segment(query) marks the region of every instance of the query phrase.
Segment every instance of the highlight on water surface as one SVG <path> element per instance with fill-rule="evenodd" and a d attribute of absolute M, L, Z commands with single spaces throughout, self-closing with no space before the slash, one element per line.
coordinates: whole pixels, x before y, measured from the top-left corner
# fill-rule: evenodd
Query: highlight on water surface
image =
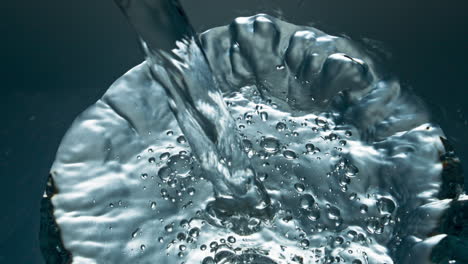
<path fill-rule="evenodd" d="M 401 87 L 398 79 L 383 71 L 366 48 L 348 39 L 329 35 L 315 28 L 293 25 L 267 15 L 238 18 L 229 25 L 211 29 L 199 35 L 188 29 L 174 32 L 175 46 L 151 46 L 151 31 L 132 18 L 132 1 L 125 1 L 128 17 L 139 33 L 148 59 L 119 78 L 100 99 L 77 118 L 63 139 L 52 167 L 48 189 L 45 195 L 42 244 L 44 256 L 58 263 L 282 263 L 462 263 L 468 259 L 462 250 L 466 242 L 465 232 L 467 198 L 463 193 L 463 178 L 458 160 L 440 128 L 431 122 L 423 103 Z M 180 7 L 162 6 L 171 15 Z M 189 23 L 182 18 L 175 25 L 187 27 Z"/>

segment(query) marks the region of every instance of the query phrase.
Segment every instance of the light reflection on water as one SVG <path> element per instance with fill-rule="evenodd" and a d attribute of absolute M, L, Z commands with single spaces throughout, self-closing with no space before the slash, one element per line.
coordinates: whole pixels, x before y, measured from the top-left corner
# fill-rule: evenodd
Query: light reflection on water
<path fill-rule="evenodd" d="M 444 236 L 435 236 L 441 218 L 450 206 L 450 201 L 441 198 L 456 198 L 459 179 L 442 168 L 456 165 L 440 138 L 444 135 L 438 126 L 429 123 L 423 106 L 401 89 L 397 80 L 383 78 L 365 51 L 346 40 L 329 36 L 315 29 L 294 26 L 266 16 L 238 19 L 229 26 L 209 31 L 200 37 L 214 74 L 225 94 L 225 98 L 243 141 L 243 147 L 274 203 L 273 217 L 265 219 L 260 216 L 236 217 L 224 211 L 208 215 L 205 210 L 214 198 L 211 185 L 195 159 L 189 158 L 192 151 L 186 142 L 176 140 L 183 134 L 164 99 L 166 95 L 161 86 L 152 81 L 144 64 L 137 67 L 118 80 L 100 100 L 77 119 L 63 140 L 51 173 L 59 193 L 52 197 L 56 221 L 61 229 L 64 246 L 73 254 L 75 263 L 129 263 L 136 262 L 180 263 L 199 263 L 208 256 L 234 263 L 249 257 L 266 256 L 277 263 L 323 263 L 344 260 L 355 263 L 422 263 L 430 254 L 429 250 Z M 248 226 L 249 233 L 231 232 L 235 226 Z M 265 257 L 252 263 L 268 263 Z M 169 159 L 160 158 L 169 152 Z"/>

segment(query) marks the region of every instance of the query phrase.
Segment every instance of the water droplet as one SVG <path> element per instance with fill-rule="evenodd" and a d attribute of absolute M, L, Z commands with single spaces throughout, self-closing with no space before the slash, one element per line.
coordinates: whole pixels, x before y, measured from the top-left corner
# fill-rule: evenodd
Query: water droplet
<path fill-rule="evenodd" d="M 295 152 L 291 150 L 285 150 L 284 152 L 283 150 L 283 155 L 286 159 L 290 159 L 290 160 L 298 158 L 297 157 L 297 156 Z"/>
<path fill-rule="evenodd" d="M 231 243 L 235 243 L 236 241 L 235 237 L 231 236 L 230 235 L 227 239 L 228 242 Z"/>
<path fill-rule="evenodd" d="M 267 121 L 268 119 L 268 113 L 266 112 L 261 112 L 260 115 L 262 121 Z"/>
<path fill-rule="evenodd" d="M 346 137 L 351 137 L 352 136 L 352 132 L 350 131 L 346 131 L 345 134 Z"/>
<path fill-rule="evenodd" d="M 150 206 L 152 210 L 155 210 L 157 206 L 157 203 L 153 201 L 154 202 L 151 202 Z"/>
<path fill-rule="evenodd" d="M 173 131 L 169 130 L 170 131 L 167 131 L 166 135 L 171 136 L 173 135 Z"/>
<path fill-rule="evenodd" d="M 283 65 L 277 65 L 276 68 L 277 70 L 281 70 L 285 69 L 285 66 Z"/>
<path fill-rule="evenodd" d="M 146 180 L 148 176 L 148 174 L 144 173 L 142 174 L 141 175 L 141 179 Z"/>
<path fill-rule="evenodd" d="M 266 152 L 272 153 L 276 153 L 279 149 L 279 142 L 276 138 L 270 137 L 268 137 L 261 140 L 260 145 Z"/>
<path fill-rule="evenodd" d="M 148 159 L 149 164 L 150 163 L 154 163 L 155 162 L 155 158 L 153 157 L 152 157 Z"/>

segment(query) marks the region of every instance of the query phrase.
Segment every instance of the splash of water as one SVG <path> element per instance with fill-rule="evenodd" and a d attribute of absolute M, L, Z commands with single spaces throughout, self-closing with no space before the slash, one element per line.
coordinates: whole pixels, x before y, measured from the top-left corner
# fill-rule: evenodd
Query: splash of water
<path fill-rule="evenodd" d="M 241 210 L 255 209 L 262 210 L 270 204 L 269 199 L 264 189 L 255 178 L 255 173 L 246 154 L 241 151 L 242 144 L 236 132 L 236 123 L 229 113 L 218 85 L 212 75 L 210 67 L 203 51 L 195 38 L 195 34 L 178 1 L 156 0 L 136 1 L 116 1 L 129 20 L 139 33 L 141 40 L 153 78 L 162 85 L 169 97 L 169 104 L 194 154 L 206 173 L 206 177 L 210 179 L 215 189 L 218 206 L 228 207 L 231 211 L 237 208 Z"/>
<path fill-rule="evenodd" d="M 467 259 L 461 254 L 446 252 L 444 245 L 464 241 L 462 235 L 467 197 L 461 194 L 462 179 L 456 159 L 444 140 L 442 130 L 428 121 L 426 111 L 417 99 L 401 90 L 398 80 L 386 77 L 365 50 L 348 40 L 328 35 L 314 28 L 295 26 L 265 15 L 236 19 L 231 25 L 213 29 L 199 36 L 200 46 L 194 41 L 179 41 L 176 58 L 146 45 L 150 60 L 136 67 L 119 79 L 98 102 L 78 118 L 63 140 L 51 171 L 57 192 L 52 198 L 55 219 L 62 232 L 64 247 L 71 252 L 75 263 L 279 263 L 434 263 Z M 246 218 L 235 208 L 219 208 L 214 203 L 217 178 L 205 172 L 213 167 L 203 164 L 203 149 L 225 155 L 215 138 L 224 127 L 216 123 L 227 121 L 231 136 L 238 129 L 242 143 L 232 147 L 231 155 L 245 155 L 259 182 L 275 206 L 272 217 L 267 220 L 246 210 Z M 219 121 L 190 98 L 221 104 L 223 121 Z M 223 98 L 206 96 L 206 90 L 218 93 L 221 88 Z M 235 183 L 229 183 L 228 193 L 236 194 Z M 160 46 L 160 50 L 173 50 L 174 46 Z M 240 141 L 234 137 L 231 143 Z"/>

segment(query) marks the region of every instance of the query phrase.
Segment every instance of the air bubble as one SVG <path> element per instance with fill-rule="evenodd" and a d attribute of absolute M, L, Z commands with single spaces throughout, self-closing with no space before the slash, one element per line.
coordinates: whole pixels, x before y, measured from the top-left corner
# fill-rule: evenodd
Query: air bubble
<path fill-rule="evenodd" d="M 216 264 L 215 260 L 211 257 L 207 257 L 203 259 L 202 264 Z"/>
<path fill-rule="evenodd" d="M 368 211 L 368 206 L 364 204 L 360 206 L 360 213 L 362 214 L 366 214 Z"/>
<path fill-rule="evenodd" d="M 189 232 L 189 235 L 194 238 L 198 237 L 200 232 L 200 229 L 195 227 L 196 228 L 192 228 Z"/>
<path fill-rule="evenodd" d="M 183 155 L 180 154 L 172 156 L 168 159 L 167 165 L 172 171 L 174 173 L 178 176 L 184 177 L 188 176 L 188 175 L 192 169 L 192 165 L 191 158 L 187 155 Z"/>
<path fill-rule="evenodd" d="M 320 217 L 320 212 L 318 208 L 312 208 L 312 210 L 308 211 L 307 216 L 309 220 L 313 221 L 317 221 Z"/>
<path fill-rule="evenodd" d="M 165 226 L 165 231 L 169 233 L 173 232 L 174 226 L 173 224 L 169 224 Z"/>
<path fill-rule="evenodd" d="M 327 213 L 328 218 L 332 220 L 336 220 L 340 219 L 340 214 L 341 214 L 339 209 L 333 206 L 330 206 L 330 208 L 328 208 L 328 215 Z"/>
<path fill-rule="evenodd" d="M 390 199 L 383 197 L 378 200 L 377 205 L 380 212 L 381 213 L 392 214 L 396 207 L 395 203 Z"/>
<path fill-rule="evenodd" d="M 300 193 L 301 191 L 302 193 L 305 189 L 305 188 L 304 184 L 300 183 L 296 183 L 294 186 L 295 190 Z"/>
<path fill-rule="evenodd" d="M 366 229 L 369 233 L 374 234 L 381 234 L 383 231 L 383 227 L 378 220 L 378 219 L 373 218 L 369 218 L 366 222 Z"/>
<path fill-rule="evenodd" d="M 305 147 L 307 151 L 307 152 L 311 152 L 315 150 L 315 146 L 314 145 L 309 143 L 310 144 L 306 144 Z"/>
<path fill-rule="evenodd" d="M 163 161 L 166 160 L 170 157 L 170 153 L 169 152 L 165 152 L 161 154 L 159 158 L 161 158 L 159 159 Z"/>
<path fill-rule="evenodd" d="M 322 118 L 317 117 L 315 120 L 316 125 L 320 127 L 326 127 L 328 124 L 327 120 L 326 120 Z"/>
<path fill-rule="evenodd" d="M 195 193 L 195 189 L 191 187 L 187 189 L 187 193 L 191 196 L 193 196 Z"/>
<path fill-rule="evenodd" d="M 300 200 L 300 204 L 301 208 L 308 210 L 311 209 L 315 201 L 315 200 L 311 195 L 307 194 L 306 194 L 302 196 Z"/>
<path fill-rule="evenodd" d="M 253 146 L 251 141 L 247 139 L 243 139 L 245 140 L 242 140 L 242 144 L 245 152 L 247 152 L 251 151 Z"/>
<path fill-rule="evenodd" d="M 260 181 L 263 182 L 268 178 L 268 174 L 266 173 L 258 173 L 257 176 Z"/>
<path fill-rule="evenodd" d="M 184 136 L 180 136 L 177 138 L 177 142 L 181 144 L 185 144 L 187 142 L 185 137 Z"/>
<path fill-rule="evenodd" d="M 357 167 L 352 164 L 348 164 L 346 168 L 346 173 L 345 171 L 346 176 L 351 177 L 355 177 L 358 173 L 359 171 Z"/>
<path fill-rule="evenodd" d="M 286 150 L 284 151 L 283 152 L 283 156 L 287 159 L 292 160 L 297 158 L 297 156 L 295 152 L 291 150 Z"/>
<path fill-rule="evenodd" d="M 158 176 L 161 180 L 165 181 L 168 181 L 171 177 L 172 176 L 172 172 L 170 168 L 166 166 L 164 166 L 160 168 L 158 172 Z"/>
<path fill-rule="evenodd" d="M 282 122 L 278 122 L 276 126 L 276 130 L 282 132 L 280 131 L 285 131 L 283 130 L 287 129 L 287 125 L 286 124 Z"/>
<path fill-rule="evenodd" d="M 268 137 L 261 140 L 260 145 L 266 152 L 272 153 L 276 153 L 279 149 L 279 142 L 276 138 L 270 137 Z"/>
<path fill-rule="evenodd" d="M 140 229 L 138 228 L 133 232 L 132 232 L 131 236 L 132 238 L 136 238 L 138 235 L 140 231 Z"/>

